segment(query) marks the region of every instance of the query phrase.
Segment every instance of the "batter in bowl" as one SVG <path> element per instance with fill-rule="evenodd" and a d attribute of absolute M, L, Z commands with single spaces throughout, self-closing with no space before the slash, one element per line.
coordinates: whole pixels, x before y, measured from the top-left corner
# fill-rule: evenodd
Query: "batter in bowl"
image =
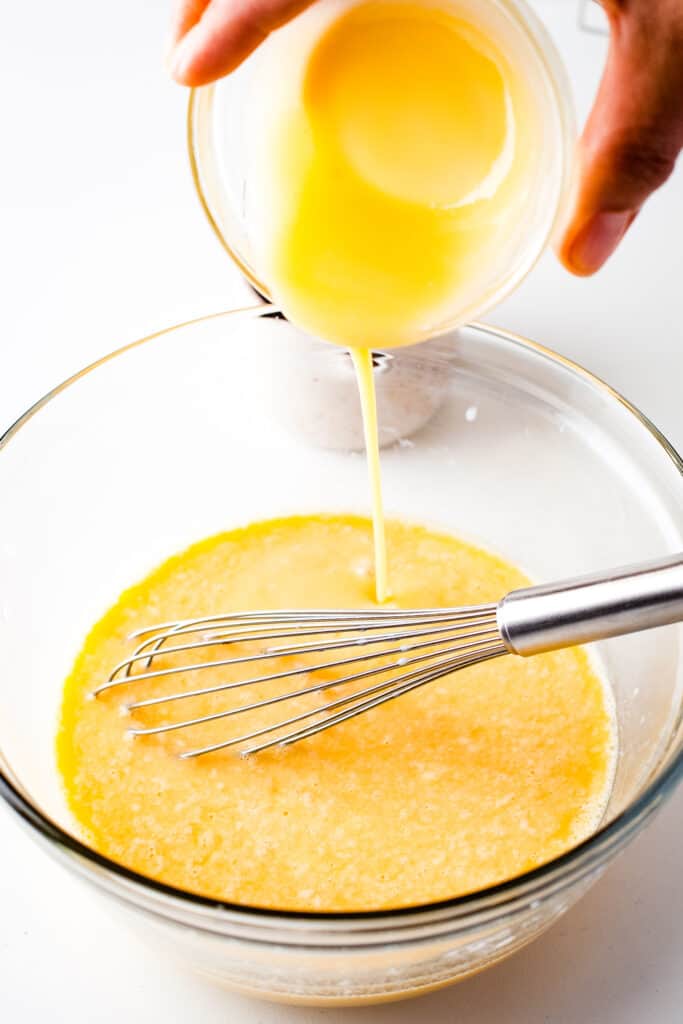
<path fill-rule="evenodd" d="M 372 607 L 375 600 L 371 522 L 349 516 L 303 516 L 259 523 L 202 541 L 172 558 L 127 592 L 92 630 L 66 684 L 58 742 L 58 760 L 69 805 L 85 839 L 101 853 L 147 876 L 209 897 L 258 906 L 294 910 L 359 911 L 421 904 L 467 893 L 514 876 L 556 856 L 586 837 L 598 825 L 609 793 L 616 745 L 610 692 L 581 648 L 525 659 L 506 657 L 445 678 L 298 744 L 242 759 L 229 749 L 185 762 L 174 755 L 189 744 L 186 732 L 130 740 L 124 735 L 131 719 L 120 714 L 122 701 L 169 691 L 169 679 L 134 683 L 91 700 L 89 695 L 130 652 L 129 632 L 158 622 L 244 609 L 315 607 Z M 520 571 L 489 552 L 423 527 L 388 521 L 390 607 L 434 607 L 489 602 L 528 582 Z M 274 692 L 265 685 L 188 700 L 197 716 Z M 231 726 L 223 720 L 191 729 L 193 747 L 225 738 Z M 162 707 L 135 712 L 135 721 L 151 725 L 187 712 Z M 204 671 L 202 685 L 227 681 L 225 668 Z M 240 732 L 267 720 L 264 711 L 238 724 Z M 175 676 L 172 689 L 190 688 L 197 675 Z M 309 707 L 331 695 L 308 696 Z M 281 708 L 267 711 L 282 719 Z"/>

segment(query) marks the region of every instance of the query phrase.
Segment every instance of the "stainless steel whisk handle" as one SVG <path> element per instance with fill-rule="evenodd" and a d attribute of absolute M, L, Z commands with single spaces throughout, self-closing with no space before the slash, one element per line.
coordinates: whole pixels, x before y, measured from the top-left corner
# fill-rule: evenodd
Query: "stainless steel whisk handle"
<path fill-rule="evenodd" d="M 561 582 L 512 591 L 499 603 L 497 611 L 498 626 L 505 645 L 512 653 L 527 656 L 575 645 L 617 636 L 683 621 L 683 554 L 667 558 L 576 578 Z"/>

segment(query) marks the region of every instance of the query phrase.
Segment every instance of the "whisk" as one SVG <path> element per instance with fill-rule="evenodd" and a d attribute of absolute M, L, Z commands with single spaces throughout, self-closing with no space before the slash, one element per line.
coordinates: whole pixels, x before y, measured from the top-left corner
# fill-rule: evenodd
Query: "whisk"
<path fill-rule="evenodd" d="M 165 623 L 138 630 L 130 637 L 138 643 L 132 654 L 114 668 L 108 680 L 94 690 L 94 697 L 123 686 L 135 693 L 147 680 L 163 680 L 180 675 L 194 679 L 207 669 L 225 669 L 239 676 L 215 685 L 176 690 L 146 698 L 135 696 L 123 706 L 129 712 L 161 705 L 169 705 L 265 683 L 284 684 L 283 691 L 251 703 L 148 727 L 134 727 L 127 731 L 134 737 L 162 734 L 222 720 L 291 700 L 347 687 L 347 691 L 323 704 L 222 741 L 181 751 L 178 757 L 193 758 L 232 746 L 245 756 L 273 747 L 301 741 L 452 673 L 507 654 L 527 656 L 683 621 L 683 554 L 673 557 L 556 583 L 512 591 L 496 604 L 444 609 L 296 610 L 248 611 Z M 273 659 L 284 659 L 289 667 L 272 671 Z M 235 645 L 247 645 L 247 653 L 235 653 Z"/>

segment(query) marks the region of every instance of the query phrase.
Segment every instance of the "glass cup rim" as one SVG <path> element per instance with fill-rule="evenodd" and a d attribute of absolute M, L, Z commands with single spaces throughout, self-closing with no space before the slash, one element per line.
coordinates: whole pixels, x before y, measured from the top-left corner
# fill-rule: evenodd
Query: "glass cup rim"
<path fill-rule="evenodd" d="M 525 0 L 488 0 L 522 25 L 546 76 L 554 98 L 559 133 L 562 138 L 561 155 L 561 173 L 555 208 L 544 229 L 513 269 L 494 286 L 489 287 L 483 298 L 470 304 L 455 321 L 446 321 L 429 329 L 419 340 L 423 341 L 477 319 L 513 292 L 535 267 L 567 218 L 573 183 L 573 160 L 576 135 L 576 119 L 571 88 L 564 64 L 552 38 L 541 19 Z M 186 118 L 186 135 L 189 163 L 195 190 L 202 209 L 218 241 L 253 289 L 268 302 L 274 301 L 269 285 L 262 279 L 235 242 L 227 236 L 213 212 L 211 198 L 205 186 L 202 171 L 203 158 L 198 129 L 200 96 L 216 88 L 214 83 L 190 90 Z"/>
<path fill-rule="evenodd" d="M 84 873 L 92 883 L 111 889 L 112 885 L 103 885 L 99 876 L 103 870 L 108 881 L 130 892 L 130 884 L 150 896 L 155 895 L 168 904 L 199 912 L 209 912 L 240 920 L 287 926 L 337 926 L 381 927 L 383 923 L 396 926 L 428 923 L 430 919 L 468 916 L 494 908 L 503 911 L 510 903 L 545 893 L 555 883 L 565 884 L 576 875 L 583 876 L 609 859 L 612 852 L 616 853 L 645 823 L 683 778 L 683 746 L 630 803 L 613 819 L 563 854 L 512 878 L 474 892 L 431 903 L 396 908 L 350 912 L 285 910 L 218 900 L 159 882 L 104 856 L 51 820 L 12 777 L 11 770 L 0 749 L 0 797 L 38 836 L 63 853 L 74 855 L 85 867 Z M 504 329 L 477 322 L 466 325 L 472 330 L 552 363 L 556 367 L 569 372 L 633 416 L 665 453 L 674 469 L 683 476 L 683 458 L 651 420 L 610 385 L 577 363 L 540 344 Z M 0 437 L 0 453 L 20 431 L 46 405 L 84 377 L 135 348 L 151 343 L 183 329 L 220 319 L 272 317 L 280 312 L 275 306 L 263 304 L 213 313 L 176 324 L 115 349 L 61 382 L 31 405 Z"/>

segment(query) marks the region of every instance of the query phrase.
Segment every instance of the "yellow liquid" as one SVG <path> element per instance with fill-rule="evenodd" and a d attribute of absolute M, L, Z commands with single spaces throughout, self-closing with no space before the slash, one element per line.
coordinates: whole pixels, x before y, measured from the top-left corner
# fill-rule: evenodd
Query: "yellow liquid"
<path fill-rule="evenodd" d="M 528 195 L 533 109 L 522 75 L 511 66 L 496 41 L 483 28 L 457 16 L 445 4 L 369 0 L 338 14 L 307 48 L 293 98 L 279 101 L 277 82 L 267 95 L 276 115 L 265 123 L 258 192 L 268 213 L 263 220 L 260 258 L 275 299 L 293 323 L 323 338 L 351 348 L 361 395 L 374 520 L 377 602 L 382 603 L 388 591 L 374 388 L 369 349 L 413 343 L 481 297 Z M 296 78 L 296 69 L 284 62 L 278 75 Z"/>
<path fill-rule="evenodd" d="M 368 464 L 373 526 L 375 573 L 375 596 L 378 604 L 382 604 L 388 597 L 387 553 L 381 475 L 377 412 L 376 393 L 373 372 L 372 353 L 367 349 L 355 348 L 351 350 L 358 383 L 363 421 L 366 453 Z"/>
<path fill-rule="evenodd" d="M 127 592 L 92 630 L 66 684 L 58 743 L 58 761 L 69 804 L 86 840 L 103 854 L 150 877 L 209 897 L 278 908 L 344 911 L 403 906 L 453 897 L 506 879 L 555 857 L 589 834 L 599 822 L 609 790 L 614 756 L 614 733 L 609 694 L 582 649 L 556 652 L 531 659 L 507 657 L 446 677 L 292 747 L 264 752 L 244 761 L 229 749 L 186 762 L 173 756 L 184 749 L 227 739 L 291 713 L 316 708 L 340 692 L 334 689 L 261 711 L 158 736 L 126 740 L 125 728 L 217 712 L 283 691 L 283 684 L 262 684 L 134 712 L 132 719 L 120 716 L 120 703 L 195 687 L 198 679 L 208 687 L 240 676 L 239 666 L 129 684 L 94 701 L 86 697 L 132 649 L 127 635 L 142 625 L 239 609 L 372 606 L 375 601 L 371 574 L 372 530 L 367 518 L 323 516 L 290 518 L 261 523 L 210 538 L 172 558 Z M 484 550 L 421 527 L 388 521 L 387 532 L 393 601 L 400 608 L 487 603 L 528 582 L 517 569 Z M 344 673 L 342 668 L 327 673 L 328 682 Z M 273 671 L 292 666 L 276 658 Z M 246 653 L 244 644 L 229 654 Z"/>
<path fill-rule="evenodd" d="M 530 138 L 535 121 L 522 76 L 510 66 L 495 39 L 437 4 L 376 0 L 355 6 L 336 18 L 311 48 L 296 96 L 280 110 L 264 150 L 263 193 L 268 212 L 260 256 L 273 296 L 293 322 L 328 341 L 371 348 L 413 343 L 450 318 L 454 306 L 462 315 L 472 301 L 478 303 L 511 231 L 520 230 L 520 211 L 529 192 Z"/>

